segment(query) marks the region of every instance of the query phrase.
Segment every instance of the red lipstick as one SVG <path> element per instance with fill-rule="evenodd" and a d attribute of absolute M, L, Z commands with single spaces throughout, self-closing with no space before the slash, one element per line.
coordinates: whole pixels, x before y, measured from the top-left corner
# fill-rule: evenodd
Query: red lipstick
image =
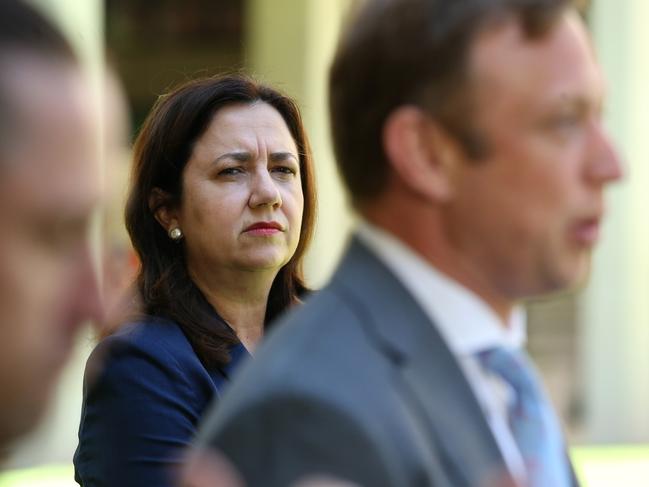
<path fill-rule="evenodd" d="M 278 222 L 272 221 L 267 222 L 262 220 L 261 222 L 257 222 L 249 226 L 244 229 L 244 233 L 250 234 L 256 236 L 269 236 L 284 231 L 284 228 Z"/>

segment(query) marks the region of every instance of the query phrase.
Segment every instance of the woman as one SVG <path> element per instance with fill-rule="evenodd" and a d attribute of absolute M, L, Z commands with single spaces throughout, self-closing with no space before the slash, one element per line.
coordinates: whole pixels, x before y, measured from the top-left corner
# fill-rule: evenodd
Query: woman
<path fill-rule="evenodd" d="M 131 188 L 125 216 L 128 232 L 141 261 L 137 284 L 145 315 L 100 342 L 87 363 L 78 447 L 74 457 L 75 478 L 82 486 L 162 486 L 174 484 L 173 474 L 207 404 L 219 394 L 236 366 L 254 349 L 267 324 L 281 311 L 298 302 L 304 288 L 300 266 L 313 229 L 315 199 L 310 149 L 295 102 L 272 89 L 241 76 L 226 76 L 192 81 L 158 100 L 136 140 Z"/>

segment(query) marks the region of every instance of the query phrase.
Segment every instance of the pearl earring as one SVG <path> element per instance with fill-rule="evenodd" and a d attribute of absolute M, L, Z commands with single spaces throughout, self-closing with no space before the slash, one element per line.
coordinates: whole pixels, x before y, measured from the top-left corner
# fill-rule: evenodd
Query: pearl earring
<path fill-rule="evenodd" d="M 175 227 L 171 229 L 170 229 L 168 233 L 169 237 L 173 240 L 175 241 L 179 241 L 183 236 L 183 234 L 180 228 L 176 227 Z"/>

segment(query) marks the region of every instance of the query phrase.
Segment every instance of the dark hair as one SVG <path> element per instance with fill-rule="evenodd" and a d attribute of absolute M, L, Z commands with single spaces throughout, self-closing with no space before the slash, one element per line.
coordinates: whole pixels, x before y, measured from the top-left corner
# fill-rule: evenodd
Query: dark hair
<path fill-rule="evenodd" d="M 166 204 L 177 205 L 181 200 L 183 171 L 190 157 L 195 141 L 200 138 L 219 109 L 237 103 L 265 102 L 275 108 L 286 122 L 298 149 L 304 206 L 300 237 L 296 252 L 285 266 L 280 270 L 271 287 L 266 314 L 266 323 L 296 301 L 306 289 L 302 277 L 302 260 L 313 232 L 316 203 L 311 151 L 298 108 L 292 99 L 243 75 L 228 75 L 191 81 L 160 97 L 145 121 L 135 142 L 133 168 L 130 192 L 125 212 L 126 226 L 132 242 L 141 262 L 137 283 L 145 313 L 170 318 L 182 328 L 202 362 L 207 366 L 222 366 L 229 361 L 228 348 L 239 341 L 234 332 L 218 315 L 189 276 L 185 263 L 184 247 L 172 241 L 154 217 L 156 209 L 149 206 L 151 192 L 157 187 L 167 193 L 170 199 Z"/>
<path fill-rule="evenodd" d="M 5 57 L 13 55 L 36 55 L 51 60 L 59 60 L 73 64 L 77 64 L 77 59 L 71 46 L 60 32 L 42 15 L 32 7 L 18 0 L 0 0 L 0 135 L 4 136 L 11 123 L 10 117 L 11 95 L 7 93 L 1 78 L 1 73 L 11 68 L 12 59 L 5 59 Z"/>
<path fill-rule="evenodd" d="M 569 0 L 368 0 L 342 37 L 330 71 L 329 77 L 331 128 L 335 153 L 339 169 L 357 208 L 368 202 L 383 190 L 387 182 L 389 166 L 383 149 L 382 132 L 385 120 L 396 107 L 409 103 L 420 106 L 438 120 L 461 144 L 468 155 L 477 159 L 484 151 L 484 145 L 469 123 L 468 113 L 471 107 L 467 61 L 473 39 L 487 26 L 513 17 L 519 20 L 526 34 L 532 38 L 543 36 L 573 2 Z"/>

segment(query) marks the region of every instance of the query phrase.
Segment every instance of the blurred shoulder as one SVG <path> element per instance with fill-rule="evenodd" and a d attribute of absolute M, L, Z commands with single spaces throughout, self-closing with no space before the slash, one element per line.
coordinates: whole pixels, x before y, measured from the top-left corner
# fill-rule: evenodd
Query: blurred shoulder
<path fill-rule="evenodd" d="M 92 352 L 87 362 L 86 371 L 87 380 L 102 375 L 130 376 L 137 373 L 157 376 L 173 374 L 187 376 L 193 370 L 205 374 L 204 368 L 179 325 L 172 321 L 158 317 L 146 316 L 139 320 L 123 325 L 113 334 L 101 340 Z"/>
<path fill-rule="evenodd" d="M 179 325 L 173 321 L 155 316 L 145 316 L 138 320 L 124 324 L 115 333 L 104 338 L 98 343 L 94 353 L 98 351 L 103 351 L 113 354 L 119 354 L 131 350 L 138 350 L 142 352 L 153 354 L 168 353 L 186 353 L 192 351 L 191 345 Z"/>

